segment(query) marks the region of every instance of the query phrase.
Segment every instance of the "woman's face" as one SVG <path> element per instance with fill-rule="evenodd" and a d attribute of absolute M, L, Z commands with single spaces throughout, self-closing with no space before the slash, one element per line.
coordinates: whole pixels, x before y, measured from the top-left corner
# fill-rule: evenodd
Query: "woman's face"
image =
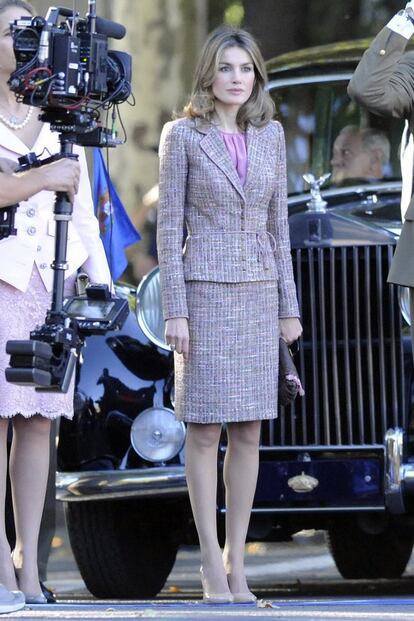
<path fill-rule="evenodd" d="M 252 92 L 255 80 L 254 63 L 249 53 L 241 47 L 227 47 L 220 56 L 217 72 L 212 87 L 213 94 L 217 100 L 226 105 L 240 107 L 248 100 Z"/>
<path fill-rule="evenodd" d="M 0 14 L 0 74 L 7 79 L 11 73 L 16 69 L 16 62 L 13 50 L 13 41 L 10 32 L 10 23 L 23 16 L 27 16 L 31 17 L 30 13 L 19 7 L 9 7 Z"/>

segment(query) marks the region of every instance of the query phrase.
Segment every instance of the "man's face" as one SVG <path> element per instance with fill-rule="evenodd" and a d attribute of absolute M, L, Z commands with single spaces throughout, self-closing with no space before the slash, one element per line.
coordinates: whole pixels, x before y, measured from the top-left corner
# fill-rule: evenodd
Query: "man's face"
<path fill-rule="evenodd" d="M 355 178 L 371 178 L 377 176 L 373 168 L 372 155 L 369 151 L 363 148 L 361 137 L 357 132 L 349 131 L 342 131 L 337 137 L 334 143 L 333 150 L 333 156 L 331 161 L 332 173 L 331 181 L 336 184 L 340 183 L 346 179 Z"/>

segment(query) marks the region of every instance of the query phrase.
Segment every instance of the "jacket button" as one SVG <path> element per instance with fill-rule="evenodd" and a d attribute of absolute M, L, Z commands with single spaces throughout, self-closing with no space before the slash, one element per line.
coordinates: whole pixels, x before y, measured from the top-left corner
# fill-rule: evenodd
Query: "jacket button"
<path fill-rule="evenodd" d="M 31 226 L 33 227 L 28 227 L 27 231 L 28 235 L 33 236 L 35 235 L 37 231 L 36 227 Z"/>
<path fill-rule="evenodd" d="M 48 265 L 47 263 L 41 263 L 39 267 L 41 267 L 39 268 L 43 270 L 45 269 L 49 266 Z"/>
<path fill-rule="evenodd" d="M 34 217 L 36 214 L 36 210 L 33 208 L 29 208 L 28 210 L 27 208 L 26 215 L 29 217 Z"/>

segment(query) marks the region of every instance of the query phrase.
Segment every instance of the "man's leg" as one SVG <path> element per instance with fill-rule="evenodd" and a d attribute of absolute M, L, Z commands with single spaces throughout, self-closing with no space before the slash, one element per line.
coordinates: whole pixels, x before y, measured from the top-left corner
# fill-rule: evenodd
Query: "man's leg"
<path fill-rule="evenodd" d="M 409 289 L 410 293 L 410 304 L 411 324 L 410 330 L 411 332 L 411 339 L 413 358 L 414 356 L 414 287 L 410 287 Z"/>

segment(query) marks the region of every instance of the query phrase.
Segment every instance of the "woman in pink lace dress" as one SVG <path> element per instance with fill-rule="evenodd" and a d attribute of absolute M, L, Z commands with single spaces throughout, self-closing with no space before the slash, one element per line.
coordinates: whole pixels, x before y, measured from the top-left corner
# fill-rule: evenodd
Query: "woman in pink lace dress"
<path fill-rule="evenodd" d="M 93 282 L 110 283 L 110 276 L 94 213 L 85 158 L 83 150 L 74 148 L 79 155 L 80 165 L 67 160 L 24 174 L 19 180 L 18 190 L 7 191 L 3 181 L 0 191 L 0 206 L 21 202 L 16 215 L 17 235 L 0 241 L 0 497 L 0 581 L 10 590 L 21 589 L 26 597 L 26 602 L 44 602 L 39 583 L 37 563 L 37 546 L 48 472 L 50 421 L 61 416 L 71 418 L 73 414 L 73 389 L 65 395 L 38 393 L 33 388 L 12 385 L 5 382 L 4 371 L 10 361 L 5 352 L 5 342 L 10 339 L 27 339 L 31 329 L 44 322 L 46 311 L 50 306 L 53 272 L 51 268 L 54 252 L 55 223 L 53 217 L 54 191 L 66 191 L 75 194 L 73 220 L 70 224 L 67 255 L 68 261 L 65 290 L 68 295 L 74 293 L 74 283 L 77 269 L 82 266 Z M 55 153 L 59 151 L 58 135 L 50 131 L 49 126 L 37 120 L 37 110 L 18 102 L 6 83 L 15 66 L 15 62 L 9 23 L 23 15 L 34 15 L 33 8 L 23 0 L 0 0 L 0 158 L 15 162 L 21 156 L 33 151 L 39 155 L 44 152 Z M 16 544 L 11 558 L 4 525 L 4 504 L 7 466 L 6 442 L 9 419 L 13 421 L 13 438 L 9 467 L 12 489 L 16 534 Z M 9 179 L 10 188 L 15 188 L 14 179 Z"/>

